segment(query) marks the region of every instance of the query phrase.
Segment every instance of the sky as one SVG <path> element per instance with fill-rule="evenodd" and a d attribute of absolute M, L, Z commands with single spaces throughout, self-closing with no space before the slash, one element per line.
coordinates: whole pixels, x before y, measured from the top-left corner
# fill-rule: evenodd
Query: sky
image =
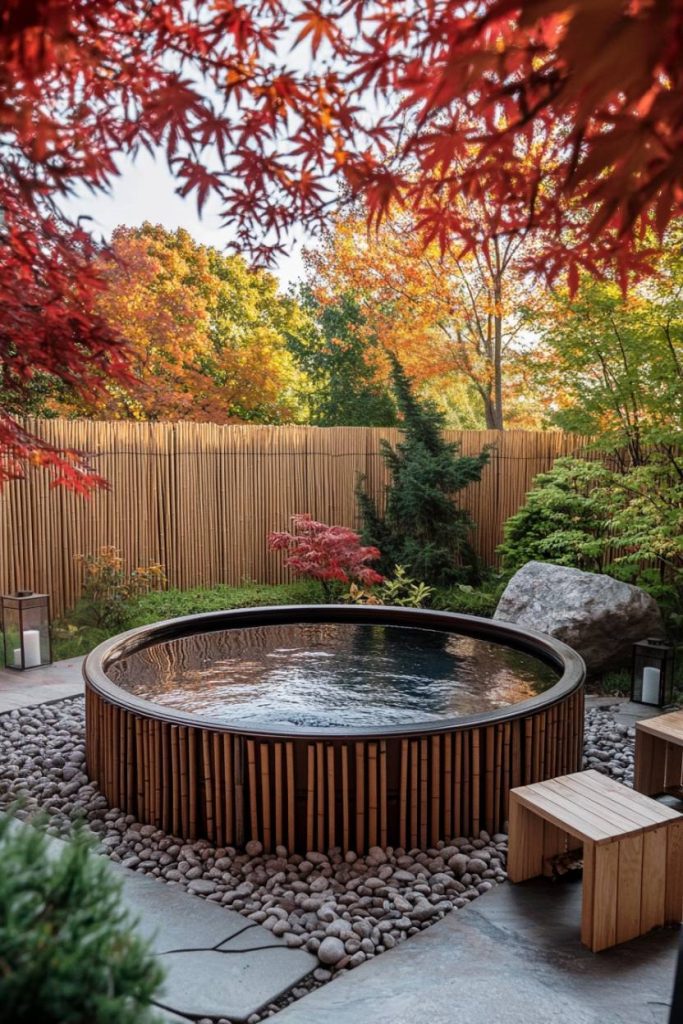
<path fill-rule="evenodd" d="M 141 225 L 146 220 L 172 230 L 182 226 L 201 243 L 223 250 L 230 241 L 230 232 L 221 226 L 217 203 L 208 199 L 200 218 L 194 197 L 181 197 L 175 194 L 176 182 L 168 169 L 163 155 L 159 155 L 156 160 L 144 149 L 135 160 L 121 158 L 119 165 L 122 174 L 113 180 L 111 193 L 92 195 L 87 192 L 62 204 L 66 211 L 73 216 L 83 216 L 91 218 L 86 225 L 95 237 L 104 236 L 107 240 L 116 226 L 123 224 L 134 227 Z M 282 290 L 304 275 L 300 240 L 287 256 L 280 259 L 273 271 L 280 281 Z"/>

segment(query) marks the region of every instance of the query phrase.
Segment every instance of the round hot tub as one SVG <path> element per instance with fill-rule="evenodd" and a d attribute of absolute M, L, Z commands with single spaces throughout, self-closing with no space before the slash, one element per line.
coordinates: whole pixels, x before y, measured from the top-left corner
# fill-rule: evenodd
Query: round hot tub
<path fill-rule="evenodd" d="M 87 768 L 111 804 L 173 834 L 190 838 L 205 837 L 219 847 L 259 839 L 269 851 L 279 844 L 300 851 L 338 847 L 363 851 L 372 846 L 428 847 L 440 839 L 504 829 L 510 788 L 580 769 L 582 743 L 584 662 L 566 645 L 538 633 L 505 623 L 456 614 L 379 606 L 314 605 L 248 609 L 184 617 L 130 631 L 99 646 L 85 659 Z"/>

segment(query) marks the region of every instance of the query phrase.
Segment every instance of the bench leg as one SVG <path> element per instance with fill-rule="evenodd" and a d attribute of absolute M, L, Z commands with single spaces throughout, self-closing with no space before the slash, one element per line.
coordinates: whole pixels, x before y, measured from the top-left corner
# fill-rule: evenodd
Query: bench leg
<path fill-rule="evenodd" d="M 643 876 L 643 834 L 621 840 L 618 844 L 619 851 L 616 936 L 616 944 L 631 940 L 641 934 L 641 895 Z"/>
<path fill-rule="evenodd" d="M 544 820 L 523 806 L 516 798 L 513 791 L 510 795 L 509 812 L 509 837 L 507 870 L 510 881 L 520 882 L 543 873 L 544 842 Z"/>
<path fill-rule="evenodd" d="M 677 744 L 666 743 L 664 778 L 664 789 L 678 794 L 683 787 L 683 747 Z"/>
<path fill-rule="evenodd" d="M 666 766 L 666 743 L 636 727 L 634 789 L 649 796 L 663 791 L 665 786 Z"/>
<path fill-rule="evenodd" d="M 667 829 L 666 893 L 665 902 L 665 924 L 677 924 L 683 921 L 683 820 L 672 822 Z"/>
<path fill-rule="evenodd" d="M 599 846 L 587 839 L 584 844 L 584 861 L 582 907 L 581 941 L 595 953 L 616 943 L 616 935 L 619 845 L 615 842 Z"/>

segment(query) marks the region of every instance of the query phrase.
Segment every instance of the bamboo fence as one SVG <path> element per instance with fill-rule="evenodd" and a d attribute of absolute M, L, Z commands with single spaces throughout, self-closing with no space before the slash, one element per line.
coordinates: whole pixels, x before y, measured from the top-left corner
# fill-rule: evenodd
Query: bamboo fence
<path fill-rule="evenodd" d="M 269 553 L 265 539 L 270 531 L 288 529 L 291 514 L 306 512 L 327 523 L 359 526 L 353 491 L 359 474 L 366 475 L 371 492 L 380 499 L 387 479 L 380 453 L 380 438 L 395 442 L 400 434 L 395 430 L 381 428 L 227 425 L 188 422 L 168 423 L 68 420 L 26 420 L 27 427 L 58 447 L 87 453 L 94 468 L 109 481 L 110 488 L 86 500 L 61 488 L 51 488 L 47 472 L 30 469 L 26 479 L 8 483 L 0 494 L 0 591 L 28 588 L 51 594 L 53 616 L 73 606 L 80 593 L 81 573 L 75 555 L 94 553 L 104 544 L 119 547 L 128 568 L 159 562 L 164 566 L 171 587 L 207 587 L 221 582 L 236 585 L 245 581 L 284 582 L 289 578 L 280 553 Z M 480 483 L 470 486 L 461 499 L 476 523 L 472 540 L 484 562 L 493 564 L 504 521 L 520 507 L 535 475 L 550 468 L 557 456 L 582 452 L 589 439 L 557 432 L 495 431 L 447 431 L 448 439 L 459 442 L 464 454 L 478 453 L 484 445 L 494 445 Z"/>

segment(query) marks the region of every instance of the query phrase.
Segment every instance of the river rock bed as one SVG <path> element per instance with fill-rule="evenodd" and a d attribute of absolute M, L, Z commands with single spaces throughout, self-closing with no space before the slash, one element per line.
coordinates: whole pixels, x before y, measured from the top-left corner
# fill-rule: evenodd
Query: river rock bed
<path fill-rule="evenodd" d="M 333 849 L 326 853 L 290 854 L 283 846 L 267 855 L 258 841 L 250 841 L 242 853 L 231 847 L 215 848 L 206 840 L 188 842 L 111 808 L 85 773 L 83 698 L 77 698 L 0 715 L 0 807 L 22 800 L 22 816 L 44 811 L 53 834 L 67 836 L 74 818 L 83 817 L 100 840 L 100 851 L 129 869 L 148 874 L 205 899 L 225 905 L 282 937 L 289 946 L 316 953 L 320 965 L 307 982 L 283 998 L 289 1001 L 376 956 L 472 901 L 506 879 L 507 835 L 482 832 L 473 837 L 456 837 L 426 850 L 374 847 L 364 856 Z M 585 764 L 630 785 L 633 772 L 633 728 L 618 725 L 609 710 L 591 708 L 586 715 Z M 252 1023 L 279 1010 L 283 1002 L 250 1019 Z"/>

